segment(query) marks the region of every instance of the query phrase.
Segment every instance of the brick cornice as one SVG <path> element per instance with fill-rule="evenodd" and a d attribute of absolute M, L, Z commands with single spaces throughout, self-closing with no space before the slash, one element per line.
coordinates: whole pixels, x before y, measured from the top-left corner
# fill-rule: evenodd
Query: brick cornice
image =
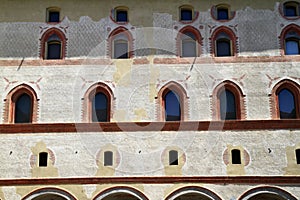
<path fill-rule="evenodd" d="M 219 130 L 237 130 L 235 131 L 244 130 L 264 130 L 295 129 L 300 129 L 300 119 L 289 119 L 285 120 L 240 120 L 216 121 L 201 121 L 179 122 L 122 122 L 118 123 L 114 122 L 92 123 L 54 123 L 32 124 L 0 124 L 0 134 L 17 133 L 47 133 L 62 132 L 66 133 L 87 132 L 126 132 L 149 131 L 196 131 Z"/>
<path fill-rule="evenodd" d="M 64 184 L 68 185 L 73 184 L 130 184 L 140 183 L 147 184 L 166 184 L 183 183 L 220 184 L 243 184 L 247 185 L 262 184 L 290 185 L 300 185 L 300 176 L 210 176 L 185 176 L 180 177 L 172 176 L 151 176 L 149 177 L 145 176 L 140 177 L 88 177 L 54 178 L 47 178 L 9 179 L 0 179 L 0 186 L 37 185 L 51 185 Z"/>

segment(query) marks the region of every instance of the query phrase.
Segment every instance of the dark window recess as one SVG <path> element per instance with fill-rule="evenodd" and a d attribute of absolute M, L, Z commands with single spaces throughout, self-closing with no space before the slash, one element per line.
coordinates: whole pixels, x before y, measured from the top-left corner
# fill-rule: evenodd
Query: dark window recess
<path fill-rule="evenodd" d="M 300 164 L 300 149 L 296 149 L 295 154 L 296 152 L 296 160 L 297 164 Z"/>
<path fill-rule="evenodd" d="M 32 119 L 32 102 L 31 97 L 27 94 L 25 93 L 20 96 L 19 97 L 15 103 L 15 116 L 14 122 L 17 123 L 31 123 Z"/>
<path fill-rule="evenodd" d="M 220 114 L 221 120 L 232 120 L 237 119 L 236 110 L 236 105 L 235 98 L 234 94 L 230 91 L 226 89 L 227 90 L 222 91 L 219 98 L 220 104 Z"/>
<path fill-rule="evenodd" d="M 169 151 L 169 165 L 178 165 L 178 152 L 173 150 Z"/>
<path fill-rule="evenodd" d="M 297 16 L 297 10 L 296 6 L 288 5 L 286 5 L 284 9 L 284 15 L 287 17 L 293 17 Z"/>
<path fill-rule="evenodd" d="M 104 166 L 112 166 L 113 164 L 113 152 L 109 151 L 105 151 L 107 152 L 104 152 Z"/>
<path fill-rule="evenodd" d="M 44 152 L 40 153 L 39 154 L 39 167 L 47 167 L 48 155 L 48 153 Z"/>
<path fill-rule="evenodd" d="M 232 164 L 241 164 L 241 155 L 240 150 L 235 149 L 231 151 L 232 160 Z"/>
<path fill-rule="evenodd" d="M 226 8 L 218 8 L 217 11 L 217 19 L 220 20 L 228 20 L 229 18 L 228 13 L 228 9 Z"/>
<path fill-rule="evenodd" d="M 47 43 L 47 59 L 61 59 L 61 42 L 59 41 L 52 41 Z"/>
<path fill-rule="evenodd" d="M 116 21 L 119 22 L 127 22 L 128 20 L 127 11 L 123 10 L 119 10 L 118 12 L 117 10 L 116 17 Z"/>
<path fill-rule="evenodd" d="M 165 104 L 165 120 L 168 121 L 180 121 L 181 119 L 181 114 L 180 101 L 179 97 L 175 92 L 171 91 L 169 91 L 165 96 L 164 102 Z"/>
<path fill-rule="evenodd" d="M 192 10 L 188 9 L 181 9 L 181 20 L 184 21 L 192 21 Z"/>
<path fill-rule="evenodd" d="M 59 22 L 60 17 L 60 13 L 57 11 L 49 11 L 48 16 L 49 14 L 48 18 L 49 16 L 48 22 Z"/>
<path fill-rule="evenodd" d="M 222 40 L 218 40 L 216 41 L 217 49 L 217 53 L 216 51 L 217 55 L 215 56 L 220 57 L 231 56 L 231 47 L 230 42 L 229 40 L 225 40 L 221 39 Z"/>
<path fill-rule="evenodd" d="M 282 89 L 278 94 L 279 107 L 280 113 L 280 118 L 283 119 L 294 119 L 296 118 L 296 114 L 295 99 L 293 94 L 290 90 L 286 89 Z"/>
<path fill-rule="evenodd" d="M 108 101 L 107 97 L 104 93 L 100 92 L 98 93 L 97 93 L 93 99 L 92 104 L 92 121 L 95 122 L 107 122 L 108 120 Z"/>

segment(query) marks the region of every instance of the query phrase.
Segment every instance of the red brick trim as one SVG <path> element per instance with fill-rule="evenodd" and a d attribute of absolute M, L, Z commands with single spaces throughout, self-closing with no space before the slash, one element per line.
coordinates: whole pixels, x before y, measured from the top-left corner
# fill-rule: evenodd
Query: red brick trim
<path fill-rule="evenodd" d="M 200 32 L 195 28 L 191 26 L 187 26 L 179 30 L 176 41 L 177 41 L 177 55 L 181 57 L 182 57 L 182 37 L 186 34 L 190 32 L 191 33 L 196 37 L 196 45 L 197 51 L 196 56 L 198 57 L 200 56 L 202 52 L 201 48 L 203 45 L 203 39 Z"/>
<path fill-rule="evenodd" d="M 291 24 L 283 28 L 279 37 L 280 41 L 280 52 L 282 56 L 285 56 L 285 38 L 286 34 L 290 33 L 289 32 L 293 31 L 297 32 L 298 35 L 300 35 L 300 27 L 298 25 L 294 24 Z M 290 57 L 290 55 L 287 55 L 287 57 Z M 293 57 L 295 57 L 294 55 Z"/>
<path fill-rule="evenodd" d="M 300 100 L 300 86 L 295 82 L 291 80 L 285 79 L 279 82 L 273 87 L 272 92 L 270 95 L 270 101 L 271 115 L 272 119 L 280 119 L 280 114 L 278 98 L 278 93 L 283 89 L 287 89 L 293 93 L 295 99 L 296 117 L 299 118 L 300 118 L 300 108 L 299 104 Z"/>
<path fill-rule="evenodd" d="M 31 104 L 32 105 L 31 112 L 31 122 L 33 123 L 37 122 L 38 105 L 38 101 L 36 93 L 31 87 L 25 84 L 24 84 L 17 86 L 10 91 L 7 96 L 5 100 L 4 98 L 5 103 L 4 107 L 3 120 L 4 123 L 14 123 L 15 113 L 15 103 L 21 95 L 25 93 L 30 96 L 32 101 Z"/>
<path fill-rule="evenodd" d="M 107 122 L 109 122 L 110 121 L 113 115 L 112 111 L 114 96 L 112 91 L 109 86 L 103 83 L 99 82 L 90 87 L 85 94 L 83 99 L 82 120 L 84 122 L 92 122 L 92 102 L 95 95 L 99 92 L 101 92 L 106 95 L 108 102 L 107 117 L 108 115 Z"/>
<path fill-rule="evenodd" d="M 210 10 L 211 15 L 212 19 L 216 20 L 214 21 L 223 22 L 228 22 L 230 21 L 235 17 L 236 13 L 235 11 L 231 11 L 230 9 L 230 5 L 228 4 L 219 4 L 217 5 L 213 5 Z M 229 19 L 227 20 L 219 20 L 218 21 L 217 16 L 215 16 L 215 12 L 217 12 L 217 8 L 220 7 L 224 7 L 228 9 L 228 15 Z"/>
<path fill-rule="evenodd" d="M 128 29 L 124 27 L 121 26 L 113 30 L 110 34 L 108 38 L 108 56 L 111 58 L 113 58 L 113 42 L 116 36 L 120 35 L 118 34 L 123 34 L 127 37 L 128 43 L 128 50 L 129 50 L 128 54 L 129 58 L 133 58 L 134 54 L 133 49 L 133 39 L 132 35 Z"/>
<path fill-rule="evenodd" d="M 194 193 L 196 192 L 202 194 L 204 194 L 206 197 L 207 195 L 211 198 L 210 199 L 218 200 L 222 200 L 217 194 L 210 190 L 206 188 L 197 186 L 187 186 L 178 189 L 174 191 L 165 198 L 165 200 L 175 199 L 173 198 L 176 197 L 176 199 L 181 196 L 181 193 L 183 193 L 182 196 L 185 196 L 183 195 L 188 194 L 188 191 L 192 192 L 190 193 Z"/>
<path fill-rule="evenodd" d="M 181 121 L 186 121 L 188 118 L 188 97 L 186 92 L 184 88 L 179 84 L 173 81 L 170 81 L 170 82 L 166 84 L 160 89 L 158 93 L 156 106 L 157 116 L 157 120 L 160 121 L 165 121 L 165 100 L 165 95 L 170 91 L 174 91 L 180 98 L 181 117 Z"/>
<path fill-rule="evenodd" d="M 26 133 L 30 134 L 39 133 L 67 133 L 72 134 L 90 132 L 128 132 L 151 131 L 206 131 L 210 130 L 221 131 L 242 131 L 265 130 L 282 130 L 286 129 L 291 130 L 300 130 L 300 119 L 287 119 L 285 120 L 249 120 L 237 121 L 233 120 L 219 121 L 215 121 L 173 122 L 120 122 L 118 123 L 114 122 L 106 123 L 108 122 L 94 123 L 57 123 L 45 124 L 47 123 L 39 124 L 0 124 L 0 134 L 15 134 Z"/>
<path fill-rule="evenodd" d="M 118 191 L 121 190 L 122 192 L 125 191 L 129 191 L 135 194 L 141 198 L 143 200 L 149 200 L 149 198 L 147 198 L 145 194 L 138 190 L 134 188 L 126 186 L 113 186 L 115 187 L 111 187 L 104 190 L 98 194 L 92 199 L 94 200 L 98 200 L 96 199 L 103 195 L 107 194 L 109 197 L 109 193 L 114 191 Z"/>
<path fill-rule="evenodd" d="M 152 176 L 130 177 L 81 177 L 73 178 L 75 177 L 63 178 L 34 178 L 4 179 L 0 179 L 0 186 L 7 186 L 30 185 L 54 185 L 63 184 L 67 185 L 74 184 L 112 184 L 110 183 L 119 184 L 132 184 L 136 183 L 153 184 L 162 184 L 185 183 L 195 183 L 218 184 L 241 184 L 248 185 L 267 184 L 286 185 L 291 184 L 296 185 L 300 185 L 300 181 L 299 176 Z"/>
<path fill-rule="evenodd" d="M 30 197 L 37 194 L 46 194 L 50 192 L 52 193 L 54 192 L 60 194 L 61 194 L 68 197 L 72 200 L 77 200 L 72 194 L 67 191 L 60 188 L 51 187 L 48 187 L 44 188 L 40 188 L 35 190 L 31 192 L 21 199 L 22 200 L 26 200 Z M 42 178 L 41 180 L 43 180 Z"/>
<path fill-rule="evenodd" d="M 64 33 L 60 30 L 56 28 L 50 28 L 43 34 L 40 40 L 40 58 L 42 59 L 46 59 L 46 43 L 48 39 L 51 35 L 55 34 L 60 38 L 61 44 L 61 59 L 64 59 L 66 56 L 66 52 L 67 38 L 66 38 Z"/>
<path fill-rule="evenodd" d="M 235 97 L 236 109 L 236 114 L 237 120 L 242 120 L 246 119 L 245 100 L 245 95 L 243 95 L 242 91 L 239 86 L 234 83 L 230 81 L 224 81 L 215 87 L 214 92 L 213 90 L 211 105 L 212 115 L 212 119 L 215 120 L 219 120 L 221 119 L 220 112 L 220 99 L 219 99 L 221 92 L 225 91 L 223 90 L 228 90 L 232 92 L 233 93 Z"/>
<path fill-rule="evenodd" d="M 231 43 L 232 56 L 230 57 L 236 57 L 237 55 L 238 50 L 237 45 L 237 41 L 238 37 L 236 37 L 235 33 L 229 28 L 225 26 L 221 26 L 214 30 L 214 32 L 212 34 L 211 38 L 209 38 L 210 42 L 211 55 L 214 57 L 216 57 L 215 52 L 216 51 L 215 42 L 219 34 L 223 32 L 227 34 L 229 36 Z M 223 58 L 224 60 L 224 57 Z"/>
<path fill-rule="evenodd" d="M 259 194 L 266 193 L 270 193 L 274 194 L 274 193 L 280 196 L 281 197 L 286 197 L 282 199 L 297 200 L 297 198 L 293 196 L 293 195 L 286 191 L 280 188 L 271 186 L 259 186 L 261 187 L 256 187 L 249 190 L 239 197 L 238 200 L 249 199 L 251 195 L 252 198 L 255 193 Z"/>

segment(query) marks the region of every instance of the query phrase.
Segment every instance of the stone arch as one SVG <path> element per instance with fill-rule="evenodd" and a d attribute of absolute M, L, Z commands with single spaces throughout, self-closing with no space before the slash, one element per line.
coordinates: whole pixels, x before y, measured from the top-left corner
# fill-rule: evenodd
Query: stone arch
<path fill-rule="evenodd" d="M 194 186 L 188 186 L 176 190 L 174 191 L 165 198 L 165 200 L 188 200 L 192 198 L 197 198 L 201 197 L 201 199 L 206 200 L 221 200 L 221 199 L 217 194 L 210 190 L 202 187 Z"/>
<path fill-rule="evenodd" d="M 58 188 L 41 188 L 31 192 L 21 199 L 22 200 L 40 200 L 50 198 L 48 199 L 59 200 L 77 200 L 73 195 L 66 191 Z"/>
<path fill-rule="evenodd" d="M 237 199 L 240 200 L 255 200 L 259 198 L 259 199 L 270 200 L 297 200 L 297 198 L 292 195 L 288 192 L 280 188 L 268 186 L 260 186 L 262 187 L 257 187 L 249 190 L 240 196 L 241 197 Z"/>
<path fill-rule="evenodd" d="M 115 187 L 109 188 L 101 192 L 94 197 L 93 200 L 111 200 L 124 199 L 124 196 L 126 196 L 126 199 L 131 200 L 149 200 L 143 193 L 138 190 L 137 189 L 125 186 L 119 186 Z M 118 197 L 119 195 L 123 195 L 119 197 Z"/>

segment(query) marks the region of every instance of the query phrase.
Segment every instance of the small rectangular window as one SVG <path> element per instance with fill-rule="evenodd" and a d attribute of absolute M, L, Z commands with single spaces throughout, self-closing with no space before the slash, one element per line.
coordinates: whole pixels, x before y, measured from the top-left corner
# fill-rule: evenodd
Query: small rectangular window
<path fill-rule="evenodd" d="M 116 21 L 119 22 L 127 22 L 128 21 L 127 12 L 126 10 L 117 10 L 116 15 Z"/>
<path fill-rule="evenodd" d="M 124 59 L 128 58 L 128 45 L 127 41 L 118 40 L 114 42 L 114 58 L 117 59 Z"/>
<path fill-rule="evenodd" d="M 57 11 L 49 11 L 48 16 L 48 22 L 59 22 L 60 17 L 60 13 Z"/>
<path fill-rule="evenodd" d="M 240 150 L 236 149 L 235 149 L 231 151 L 232 160 L 232 164 L 241 164 L 241 157 Z"/>
<path fill-rule="evenodd" d="M 112 166 L 113 164 L 113 152 L 109 151 L 105 151 L 107 152 L 104 152 L 104 166 Z"/>
<path fill-rule="evenodd" d="M 39 167 L 47 167 L 48 155 L 48 153 L 44 152 L 40 153 L 39 154 Z"/>
<path fill-rule="evenodd" d="M 300 164 L 300 149 L 296 149 L 295 153 L 296 151 L 296 158 L 297 164 Z"/>
<path fill-rule="evenodd" d="M 217 19 L 220 20 L 228 20 L 229 18 L 228 13 L 228 9 L 226 8 L 218 8 L 217 11 Z"/>
<path fill-rule="evenodd" d="M 190 9 L 181 9 L 181 20 L 184 21 L 192 21 L 193 13 L 192 15 L 192 10 Z"/>
<path fill-rule="evenodd" d="M 173 150 L 169 152 L 169 165 L 178 165 L 178 152 Z"/>

